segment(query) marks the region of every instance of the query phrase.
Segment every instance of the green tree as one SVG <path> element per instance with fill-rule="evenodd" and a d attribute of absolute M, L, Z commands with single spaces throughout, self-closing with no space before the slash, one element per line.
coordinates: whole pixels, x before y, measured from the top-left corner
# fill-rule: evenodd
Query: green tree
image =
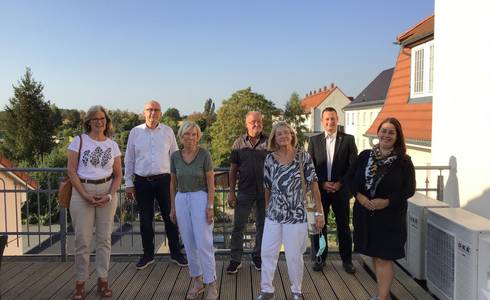
<path fill-rule="evenodd" d="M 291 95 L 289 100 L 286 104 L 283 119 L 285 121 L 292 126 L 295 130 L 297 134 L 298 140 L 298 147 L 303 147 L 306 141 L 307 137 L 305 136 L 305 132 L 307 132 L 307 128 L 304 124 L 306 119 L 306 114 L 304 110 L 301 105 L 300 97 L 299 97 L 298 93 L 294 92 Z"/>
<path fill-rule="evenodd" d="M 0 127 L 4 129 L 4 140 L 0 147 L 0 151 L 8 158 L 16 162 L 25 161 L 33 165 L 38 157 L 50 152 L 54 145 L 53 138 L 56 128 L 59 124 L 53 121 L 53 112 L 51 109 L 49 101 L 44 101 L 43 90 L 44 86 L 40 83 L 34 80 L 30 68 L 26 68 L 26 72 L 19 82 L 17 86 L 13 85 L 14 92 L 14 96 L 9 99 L 10 104 L 5 107 L 7 114 Z"/>
<path fill-rule="evenodd" d="M 175 134 L 177 133 L 180 122 L 182 118 L 178 109 L 174 108 L 168 108 L 166 112 L 162 115 L 162 119 L 161 121 L 168 126 L 172 128 Z"/>
<path fill-rule="evenodd" d="M 271 101 L 267 99 L 262 95 L 252 92 L 251 87 L 237 91 L 227 100 L 224 101 L 216 116 L 216 120 L 210 128 L 211 142 L 211 150 L 213 161 L 216 166 L 229 166 L 229 157 L 232 145 L 235 139 L 246 132 L 245 125 L 245 116 L 248 111 L 258 111 L 262 113 L 264 126 L 263 132 L 267 133 L 271 130 L 273 117 L 279 114 L 278 110 Z"/>

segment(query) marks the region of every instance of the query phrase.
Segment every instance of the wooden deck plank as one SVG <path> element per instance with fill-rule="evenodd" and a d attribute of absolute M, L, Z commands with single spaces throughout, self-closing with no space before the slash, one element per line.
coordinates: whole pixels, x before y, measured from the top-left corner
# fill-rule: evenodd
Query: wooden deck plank
<path fill-rule="evenodd" d="M 174 299 L 185 299 L 190 286 L 191 280 L 189 273 L 189 269 L 187 267 L 185 268 L 180 268 L 180 270 L 176 281 L 172 290 L 171 298 Z"/>
<path fill-rule="evenodd" d="M 256 299 L 257 298 L 259 293 L 260 293 L 260 280 L 261 272 L 256 270 L 253 268 L 252 267 L 251 276 L 252 294 L 252 299 Z"/>
<path fill-rule="evenodd" d="M 336 261 L 332 261 L 332 264 L 334 268 L 340 276 L 356 300 L 357 299 L 364 300 L 368 298 L 369 296 L 368 292 L 366 291 L 362 285 L 357 279 L 354 274 L 349 274 L 343 269 L 342 262 L 337 260 Z M 357 270 L 358 273 L 361 270 Z"/>
<path fill-rule="evenodd" d="M 237 274 L 228 274 L 224 269 L 221 281 L 221 289 L 220 300 L 235 300 L 236 294 Z M 241 269 L 237 272 L 241 272 L 242 270 Z"/>
<path fill-rule="evenodd" d="M 35 298 L 40 299 L 47 299 L 51 298 L 51 296 L 57 293 L 63 286 L 69 282 L 71 283 L 73 279 L 73 275 L 75 271 L 74 262 L 70 262 L 70 267 L 66 270 L 57 278 L 50 283 L 43 287 L 41 291 L 37 294 Z"/>
<path fill-rule="evenodd" d="M 12 280 L 9 280 L 5 286 L 7 289 L 2 291 L 2 299 L 18 299 L 17 295 L 18 295 L 41 279 L 44 275 L 56 268 L 57 264 L 50 263 L 46 262 L 40 262 L 42 263 L 37 263 L 32 267 L 25 269 L 21 272 L 16 275 Z"/>
<path fill-rule="evenodd" d="M 317 291 L 319 292 L 318 295 L 321 299 L 337 299 L 337 297 L 334 292 L 332 287 L 326 278 L 323 272 L 319 272 L 313 271 L 312 267 L 313 263 L 309 262 L 305 264 L 306 270 L 311 278 L 314 285 Z"/>
<path fill-rule="evenodd" d="M 169 299 L 170 296 L 172 291 L 173 285 L 174 285 L 180 270 L 180 267 L 179 267 L 174 264 L 169 264 L 167 270 L 164 275 L 158 286 L 155 290 L 155 292 L 152 298 L 153 299 Z"/>
<path fill-rule="evenodd" d="M 236 274 L 237 278 L 237 282 L 236 299 L 239 300 L 247 300 L 252 299 L 252 293 L 251 276 L 251 272 L 253 272 L 250 268 L 254 269 L 247 262 L 243 262 L 243 266 L 241 270 Z"/>
<path fill-rule="evenodd" d="M 32 262 L 18 262 L 13 264 L 13 267 L 5 271 L 3 269 L 0 274 L 0 293 L 2 289 L 2 285 L 8 280 L 12 278 L 18 273 L 27 268 L 33 264 Z"/>
<path fill-rule="evenodd" d="M 344 300 L 350 299 L 354 299 L 353 295 L 350 292 L 348 287 L 334 268 L 331 260 L 327 260 L 325 263 L 325 268 L 324 266 L 323 272 L 333 288 L 334 293 L 336 294 L 337 298 Z"/>
<path fill-rule="evenodd" d="M 406 273 L 396 264 L 394 266 L 395 276 L 398 280 L 414 297 L 414 298 L 424 300 L 433 299 L 433 297 L 416 282 Z"/>
<path fill-rule="evenodd" d="M 371 297 L 377 294 L 377 285 L 375 280 L 368 274 L 364 268 L 363 264 L 362 264 L 358 261 L 353 260 L 353 263 L 357 270 L 355 274 L 355 276 L 358 280 L 363 286 Z"/>
<path fill-rule="evenodd" d="M 391 291 L 392 294 L 399 299 L 415 299 L 410 293 L 398 280 L 395 275 L 395 277 L 392 284 Z M 372 262 L 371 258 L 367 256 L 361 255 L 362 260 L 363 260 L 365 265 L 371 270 L 373 270 Z"/>
<path fill-rule="evenodd" d="M 276 266 L 276 269 L 273 281 L 273 285 L 275 289 L 275 296 L 276 300 L 283 300 L 287 299 L 286 296 L 285 291 L 285 287 L 284 287 L 282 282 L 281 275 L 278 268 Z M 281 257 L 280 256 L 278 263 L 279 265 L 279 261 L 281 260 Z M 290 289 L 289 285 L 286 289 Z"/>
<path fill-rule="evenodd" d="M 66 299 L 72 296 L 72 293 L 74 289 L 75 285 L 75 272 L 74 272 L 70 274 L 67 273 L 68 280 L 58 290 L 57 292 L 52 295 L 51 295 L 50 299 Z M 90 277 L 94 276 L 95 268 L 94 264 L 90 264 L 89 267 L 89 275 Z"/>
<path fill-rule="evenodd" d="M 113 262 L 110 267 L 109 276 L 114 293 L 113 299 L 184 299 L 190 285 L 190 279 L 187 268 L 181 268 L 167 262 L 159 262 L 144 270 L 137 271 L 133 262 Z M 65 263 L 57 262 L 16 262 L 8 265 L 7 272 L 0 275 L 4 280 L 0 282 L 1 299 L 71 299 L 74 286 L 74 267 L 72 262 Z M 372 295 L 376 294 L 376 282 L 365 269 L 360 259 L 353 261 L 357 271 L 354 275 L 345 273 L 339 260 L 333 260 L 329 258 L 323 272 L 313 272 L 312 267 L 312 262 L 306 260 L 303 281 L 303 295 L 305 300 L 332 299 L 365 299 Z M 245 261 L 242 269 L 235 275 L 226 274 L 225 267 L 226 261 L 217 259 L 216 263 L 217 285 L 221 300 L 230 299 L 236 300 L 255 299 L 260 291 L 260 272 L 255 270 L 249 262 Z M 392 294 L 399 299 L 434 299 L 427 293 L 417 283 L 401 270 L 395 268 L 395 278 L 392 288 Z M 277 300 L 290 299 L 290 282 L 284 257 L 280 256 L 273 283 L 276 290 L 275 295 Z M 95 263 L 90 263 L 90 270 L 91 275 L 86 284 L 88 295 L 87 299 L 100 299 L 96 292 L 96 284 Z M 204 300 L 204 294 L 197 299 Z"/>
<path fill-rule="evenodd" d="M 278 265 L 277 267 L 281 276 L 282 286 L 283 284 L 284 292 L 287 300 L 292 298 L 291 289 L 291 281 L 290 283 L 286 262 L 285 260 L 280 260 L 278 261 Z"/>
<path fill-rule="evenodd" d="M 126 289 L 136 275 L 140 271 L 136 269 L 135 265 L 132 263 L 128 263 L 124 269 L 120 274 L 114 281 L 112 284 L 113 294 L 113 299 L 117 299 L 126 292 Z"/>
<path fill-rule="evenodd" d="M 129 283 L 124 289 L 124 291 L 118 299 L 125 299 L 123 300 L 130 299 L 130 300 L 134 299 L 149 278 L 149 274 L 150 275 L 157 264 L 153 264 L 146 268 L 145 269 L 136 271 L 135 275 Z M 133 267 L 134 266 L 129 266 L 129 268 Z"/>
<path fill-rule="evenodd" d="M 307 264 L 311 264 L 310 262 L 306 262 L 304 271 L 303 276 L 303 281 L 302 288 L 303 298 L 306 300 L 317 300 L 321 299 L 318 292 L 308 271 L 306 267 Z"/>
<path fill-rule="evenodd" d="M 40 291 L 46 286 L 50 283 L 57 281 L 60 276 L 68 269 L 74 264 L 69 262 L 65 262 L 63 263 L 58 263 L 56 267 L 51 271 L 44 276 L 38 281 L 27 289 L 22 293 L 18 295 L 18 299 L 30 299 L 38 296 Z"/>
<path fill-rule="evenodd" d="M 0 268 L 0 272 L 2 272 L 2 273 L 7 271 L 12 268 L 15 267 L 15 263 L 13 262 L 2 262 Z"/>
<path fill-rule="evenodd" d="M 166 271 L 168 267 L 168 262 L 157 262 L 153 268 L 152 271 L 148 277 L 147 281 L 143 284 L 144 286 L 140 289 L 138 293 L 133 299 L 140 299 L 144 300 L 151 299 L 155 291 L 154 287 L 158 286 Z"/>

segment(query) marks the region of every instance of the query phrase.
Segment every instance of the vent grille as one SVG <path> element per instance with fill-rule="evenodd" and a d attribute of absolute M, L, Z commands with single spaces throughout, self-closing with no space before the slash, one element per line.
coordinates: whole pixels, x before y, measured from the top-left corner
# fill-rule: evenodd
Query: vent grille
<path fill-rule="evenodd" d="M 450 299 L 454 299 L 454 278 L 455 256 L 455 237 L 444 231 L 443 231 L 429 223 L 428 222 L 427 241 L 427 280 L 429 280 L 443 293 Z"/>

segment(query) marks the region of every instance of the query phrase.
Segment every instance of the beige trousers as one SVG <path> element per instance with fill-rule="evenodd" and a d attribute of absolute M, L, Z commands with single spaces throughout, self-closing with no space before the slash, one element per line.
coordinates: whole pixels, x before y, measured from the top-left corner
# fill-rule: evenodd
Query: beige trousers
<path fill-rule="evenodd" d="M 91 205 L 73 188 L 70 204 L 70 213 L 75 232 L 75 280 L 83 282 L 87 280 L 89 276 L 89 266 L 93 228 L 95 224 L 96 250 L 96 272 L 98 277 L 106 278 L 108 275 L 111 251 L 111 236 L 115 212 L 117 205 L 117 197 L 115 197 L 103 207 L 97 208 Z M 82 184 L 85 190 L 89 193 L 98 196 L 108 195 L 112 180 L 102 184 Z"/>

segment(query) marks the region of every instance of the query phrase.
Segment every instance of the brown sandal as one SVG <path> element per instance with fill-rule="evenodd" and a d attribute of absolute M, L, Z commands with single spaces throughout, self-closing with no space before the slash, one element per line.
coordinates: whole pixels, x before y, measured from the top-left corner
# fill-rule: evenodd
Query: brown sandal
<path fill-rule="evenodd" d="M 193 279 L 194 283 L 192 289 L 188 291 L 186 298 L 187 299 L 194 299 L 198 298 L 199 295 L 205 291 L 205 286 L 202 280 L 202 276 L 198 276 Z"/>
<path fill-rule="evenodd" d="M 109 288 L 107 280 L 103 280 L 100 278 L 98 278 L 98 286 L 97 291 L 99 295 L 103 298 L 108 298 L 112 297 L 113 291 L 112 293 L 112 289 Z"/>
<path fill-rule="evenodd" d="M 81 300 L 85 299 L 85 293 L 84 282 L 80 283 L 77 282 L 76 285 L 73 295 L 73 300 Z"/>

